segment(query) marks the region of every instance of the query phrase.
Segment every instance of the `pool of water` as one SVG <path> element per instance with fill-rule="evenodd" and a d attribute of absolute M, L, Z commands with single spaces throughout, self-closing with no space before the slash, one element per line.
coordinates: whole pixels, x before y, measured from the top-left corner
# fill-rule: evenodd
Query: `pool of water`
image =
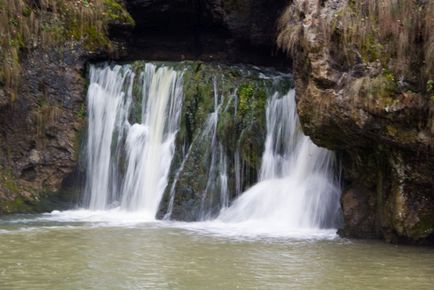
<path fill-rule="evenodd" d="M 54 214 L 17 216 L 0 219 L 0 289 L 381 289 L 434 289 L 434 249 L 418 247 L 398 246 L 372 241 L 360 241 L 341 239 L 332 231 L 295 231 L 284 234 L 280 232 L 270 233 L 248 230 L 245 226 L 220 224 L 215 222 L 201 223 L 145 222 L 138 217 L 118 217 L 110 219 L 110 215 L 93 215 L 52 213 Z"/>

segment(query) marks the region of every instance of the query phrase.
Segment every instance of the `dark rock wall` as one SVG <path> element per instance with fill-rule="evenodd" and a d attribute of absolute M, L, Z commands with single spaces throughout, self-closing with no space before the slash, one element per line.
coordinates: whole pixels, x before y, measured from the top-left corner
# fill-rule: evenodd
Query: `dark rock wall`
<path fill-rule="evenodd" d="M 260 65 L 277 66 L 283 69 L 288 69 L 289 60 L 275 47 L 276 27 L 276 19 L 288 1 L 282 0 L 273 1 L 261 0 L 252 1 L 240 0 L 214 0 L 208 1 L 198 0 L 129 0 L 125 2 L 129 11 L 136 23 L 135 29 L 129 30 L 113 27 L 111 34 L 113 38 L 127 43 L 123 58 L 129 59 L 180 60 L 190 59 L 215 60 L 233 62 L 252 63 Z"/>
<path fill-rule="evenodd" d="M 65 178 L 73 172 L 77 165 L 79 144 L 79 134 L 85 123 L 85 106 L 84 101 L 86 81 L 83 76 L 83 69 L 86 58 L 78 47 L 67 47 L 50 51 L 38 50 L 32 52 L 25 57 L 22 63 L 22 76 L 19 88 L 17 101 L 0 107 L 0 168 L 3 180 L 0 184 L 0 214 L 17 211 L 21 212 L 32 211 L 41 207 L 49 207 L 48 203 L 40 201 L 45 199 L 68 203 L 73 202 L 74 196 L 62 197 L 53 195 L 62 185 Z M 62 204 L 56 205 L 62 207 Z"/>
<path fill-rule="evenodd" d="M 0 42 L 0 214 L 41 211 L 70 207 L 76 202 L 80 184 L 80 171 L 77 163 L 79 158 L 80 136 L 84 127 L 86 114 L 85 99 L 86 82 L 85 75 L 85 64 L 91 59 L 115 54 L 117 46 L 108 39 L 106 31 L 109 25 L 128 27 L 134 22 L 118 0 L 79 1 L 31 1 L 17 0 L 15 5 L 0 5 L 0 11 L 2 22 L 0 30 L 5 41 Z"/>

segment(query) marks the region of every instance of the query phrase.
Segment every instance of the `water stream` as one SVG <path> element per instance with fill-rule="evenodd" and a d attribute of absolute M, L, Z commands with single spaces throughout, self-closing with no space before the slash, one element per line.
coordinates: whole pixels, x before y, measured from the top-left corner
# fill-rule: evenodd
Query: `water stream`
<path fill-rule="evenodd" d="M 302 133 L 296 111 L 295 96 L 295 90 L 290 90 L 286 95 L 281 96 L 276 92 L 268 102 L 266 113 L 267 135 L 265 142 L 265 150 L 262 157 L 262 163 L 259 182 L 243 194 L 228 208 L 223 208 L 218 218 L 219 221 L 231 223 L 248 223 L 257 229 L 260 224 L 267 231 L 280 230 L 335 228 L 339 227 L 339 202 L 340 192 L 339 183 L 335 177 L 334 156 L 332 152 L 318 147 L 306 136 Z"/>
<path fill-rule="evenodd" d="M 91 83 L 88 94 L 89 122 L 87 154 L 88 161 L 86 193 L 89 210 L 107 210 L 111 208 L 142 215 L 150 221 L 155 218 L 163 195 L 166 189 L 174 155 L 176 134 L 178 130 L 183 98 L 182 71 L 165 66 L 158 66 L 147 63 L 140 75 L 141 93 L 141 114 L 134 123 L 130 120 L 133 99 L 138 99 L 132 93 L 136 75 L 129 65 L 119 66 L 91 67 L 90 78 Z M 266 106 L 266 137 L 258 183 L 244 193 L 240 192 L 240 166 L 239 153 L 235 152 L 235 189 L 240 197 L 231 204 L 228 183 L 228 154 L 217 134 L 220 115 L 227 113 L 232 102 L 237 102 L 237 93 L 225 97 L 218 87 L 224 84 L 213 77 L 213 107 L 196 142 L 209 145 L 205 152 L 209 157 L 206 184 L 201 195 L 199 221 L 213 220 L 213 206 L 217 203 L 220 207 L 220 213 L 215 221 L 219 223 L 246 223 L 257 229 L 259 224 L 270 231 L 276 228 L 280 231 L 302 229 L 338 228 L 339 215 L 339 187 L 333 162 L 333 153 L 316 146 L 301 131 L 296 110 L 294 89 L 289 90 L 286 94 L 276 91 L 269 96 Z M 178 179 L 190 154 L 191 146 L 176 171 L 169 193 L 169 205 L 164 219 L 171 218 Z M 217 201 L 215 192 L 219 192 Z M 122 171 L 121 162 L 125 164 Z"/>
<path fill-rule="evenodd" d="M 88 132 L 87 157 L 88 162 L 86 192 L 89 210 L 105 210 L 116 207 L 126 211 L 140 212 L 148 219 L 154 219 L 164 192 L 168 182 L 168 175 L 174 153 L 175 137 L 177 131 L 182 103 L 182 74 L 167 67 L 159 67 L 147 63 L 139 79 L 142 84 L 141 107 L 141 112 L 137 122 L 133 123 L 129 121 L 132 99 L 132 87 L 135 80 L 135 75 L 129 66 L 107 66 L 102 68 L 91 66 L 90 71 L 90 84 L 88 92 L 89 124 Z M 121 158 L 125 158 L 126 168 L 124 173 L 120 173 L 119 166 Z"/>

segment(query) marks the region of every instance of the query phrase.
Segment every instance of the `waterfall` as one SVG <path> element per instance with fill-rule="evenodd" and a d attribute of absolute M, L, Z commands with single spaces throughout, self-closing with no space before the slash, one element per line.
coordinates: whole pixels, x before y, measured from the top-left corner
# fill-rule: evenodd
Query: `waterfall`
<path fill-rule="evenodd" d="M 117 194 L 116 190 L 118 186 L 117 181 L 112 150 L 112 143 L 116 143 L 114 132 L 119 132 L 119 138 L 121 138 L 128 124 L 126 119 L 128 115 L 129 108 L 131 101 L 131 92 L 132 82 L 134 75 L 128 66 L 124 67 L 118 66 L 113 67 L 99 68 L 92 66 L 90 69 L 90 83 L 87 96 L 88 106 L 88 119 L 87 158 L 87 177 L 85 193 L 88 206 L 91 209 L 106 209 L 114 200 L 113 196 Z M 129 88 L 127 94 L 123 91 L 126 84 Z"/>
<path fill-rule="evenodd" d="M 333 228 L 338 227 L 340 189 L 334 173 L 334 156 L 332 152 L 318 147 L 306 136 L 302 133 L 296 110 L 295 93 L 293 89 L 283 96 L 276 93 L 268 101 L 266 113 L 267 136 L 265 142 L 265 148 L 262 158 L 259 182 L 241 195 L 230 207 L 222 210 L 217 220 L 227 223 L 250 223 L 254 226 L 263 225 L 269 228 L 290 229 L 304 229 Z"/>
<path fill-rule="evenodd" d="M 167 211 L 163 218 L 165 220 L 170 220 L 173 210 L 174 205 L 175 197 L 176 186 L 179 179 L 179 177 L 184 168 L 185 164 L 189 157 L 192 149 L 193 147 L 194 141 L 193 141 L 184 157 L 180 165 L 175 174 L 175 176 L 170 189 L 169 196 L 169 202 Z"/>
<path fill-rule="evenodd" d="M 147 62 L 140 77 L 139 84 L 135 84 L 135 75 L 129 66 L 119 66 L 99 68 L 94 66 L 90 67 L 90 84 L 88 92 L 88 107 L 89 117 L 87 151 L 87 180 L 85 192 L 86 199 L 89 209 L 96 210 L 104 210 L 119 206 L 121 210 L 141 212 L 147 215 L 150 219 L 154 218 L 168 182 L 168 176 L 175 149 L 175 138 L 178 130 L 182 101 L 182 73 L 164 66 L 158 67 Z M 138 115 L 131 111 L 132 99 L 141 97 L 141 111 Z M 141 96 L 133 96 L 133 86 L 138 86 L 141 91 Z M 136 122 L 130 123 L 130 119 L 136 118 Z"/>
<path fill-rule="evenodd" d="M 271 74 L 267 76 L 260 74 L 258 79 L 247 80 L 256 85 L 249 85 L 241 101 L 239 94 L 240 83 L 229 80 L 227 84 L 223 75 L 213 75 L 208 80 L 208 90 L 199 89 L 192 75 L 192 67 L 182 64 L 182 72 L 163 64 L 142 63 L 138 65 L 90 66 L 90 82 L 87 98 L 88 102 L 87 175 L 84 203 L 92 211 L 112 210 L 137 213 L 142 219 L 155 220 L 163 195 L 167 194 L 161 210 L 165 210 L 164 219 L 178 218 L 180 213 L 192 220 L 209 221 L 214 218 L 214 223 L 235 224 L 246 224 L 252 227 L 270 230 L 276 228 L 285 230 L 298 229 L 336 228 L 338 224 L 340 187 L 335 174 L 334 154 L 313 144 L 309 137 L 303 134 L 297 114 L 294 90 L 285 91 L 283 84 L 289 82 L 287 76 Z M 203 117 L 190 138 L 186 139 L 187 125 L 192 129 L 191 117 L 199 111 Z M 177 140 L 185 147 L 177 151 L 176 164 L 172 164 L 175 154 L 175 145 L 178 130 L 182 132 Z M 188 77 L 193 90 L 187 85 L 184 114 L 182 110 L 184 85 Z M 260 167 L 255 158 L 246 157 L 263 149 Z M 256 179 L 256 169 L 259 182 L 243 193 L 244 189 Z M 255 87 L 264 90 L 253 99 Z"/>
<path fill-rule="evenodd" d="M 229 204 L 229 195 L 227 171 L 227 159 L 225 154 L 223 145 L 217 140 L 217 127 L 219 120 L 219 114 L 221 113 L 222 105 L 224 102 L 224 96 L 218 94 L 218 84 L 215 78 L 213 80 L 214 104 L 214 111 L 209 114 L 202 136 L 202 140 L 206 139 L 210 139 L 210 163 L 208 171 L 208 177 L 206 185 L 202 195 L 199 218 L 201 220 L 205 220 L 211 218 L 213 215 L 213 206 L 214 202 L 212 193 L 218 193 L 220 198 L 219 203 L 221 208 L 226 208 Z M 227 106 L 226 106 L 223 111 L 227 111 Z"/>

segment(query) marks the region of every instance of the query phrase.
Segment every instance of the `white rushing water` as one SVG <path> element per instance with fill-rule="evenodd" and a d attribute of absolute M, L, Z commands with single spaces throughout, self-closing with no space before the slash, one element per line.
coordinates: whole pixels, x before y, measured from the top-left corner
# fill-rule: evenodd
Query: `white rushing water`
<path fill-rule="evenodd" d="M 277 92 L 268 102 L 266 114 L 267 134 L 263 156 L 259 182 L 236 199 L 229 208 L 223 209 L 216 221 L 231 224 L 245 224 L 245 229 L 250 227 L 255 231 L 271 232 L 275 231 L 290 231 L 301 229 L 335 228 L 338 226 L 340 189 L 334 173 L 334 156 L 332 152 L 318 147 L 306 136 L 302 133 L 296 111 L 295 96 L 296 91 L 292 90 L 282 97 Z"/>
<path fill-rule="evenodd" d="M 217 133 L 219 114 L 226 113 L 230 103 L 234 101 L 236 115 L 237 92 L 227 96 L 218 95 L 218 82 L 214 78 L 214 107 L 200 133 L 184 151 L 181 164 L 174 170 L 172 183 L 168 190 L 168 205 L 164 220 L 170 220 L 175 203 L 176 185 L 193 148 L 198 144 L 208 144 L 203 157 L 209 159 L 206 184 L 203 190 L 199 213 L 199 223 L 176 223 L 177 226 L 194 230 L 222 233 L 226 235 L 281 235 L 302 236 L 320 233 L 319 229 L 332 229 L 338 227 L 340 210 L 339 202 L 340 190 L 334 167 L 334 154 L 313 144 L 309 137 L 303 134 L 296 111 L 295 93 L 292 89 L 286 94 L 276 93 L 269 97 L 266 112 L 266 124 L 267 132 L 258 183 L 242 193 L 244 165 L 237 147 L 232 163 Z M 70 215 L 73 220 L 105 221 L 112 222 L 120 220 L 122 225 L 129 220 L 133 223 L 154 220 L 164 193 L 168 185 L 168 178 L 175 149 L 175 138 L 178 130 L 182 105 L 182 73 L 167 67 L 147 63 L 138 78 L 130 66 L 91 67 L 88 100 L 89 121 L 87 151 L 87 178 L 85 194 L 88 210 L 54 214 L 53 218 L 66 218 Z M 229 172 L 233 172 L 234 188 L 229 187 Z M 142 103 L 137 109 L 132 105 L 133 101 Z M 334 235 L 335 231 L 326 231 L 325 236 Z M 229 197 L 238 196 L 231 204 Z M 230 170 L 230 165 L 234 166 L 234 171 Z"/>
<path fill-rule="evenodd" d="M 90 70 L 90 86 L 88 92 L 89 125 L 88 130 L 87 157 L 87 173 L 86 194 L 89 210 L 105 210 L 117 207 L 121 210 L 133 212 L 139 212 L 148 219 L 154 219 L 163 194 L 168 182 L 168 176 L 175 148 L 175 138 L 178 128 L 182 102 L 182 74 L 167 67 L 158 67 L 152 64 L 145 64 L 144 72 L 140 75 L 142 106 L 140 115 L 136 123 L 130 124 L 129 119 L 131 114 L 130 109 L 133 97 L 132 93 L 135 76 L 129 66 L 119 66 L 100 68 L 92 66 Z M 121 162 L 127 165 L 124 173 L 119 172 Z"/>
<path fill-rule="evenodd" d="M 210 146 L 209 151 L 210 162 L 208 170 L 208 177 L 206 185 L 203 191 L 200 212 L 199 220 L 206 220 L 212 218 L 212 212 L 213 196 L 207 196 L 213 192 L 218 192 L 220 199 L 219 203 L 221 208 L 226 208 L 229 204 L 229 198 L 227 170 L 227 159 L 225 154 L 223 145 L 219 141 L 217 137 L 217 128 L 219 121 L 219 117 L 222 112 L 222 104 L 224 103 L 224 96 L 219 94 L 218 87 L 218 83 L 216 79 L 213 80 L 214 104 L 214 108 L 213 112 L 209 114 L 201 138 L 201 142 L 209 142 Z M 224 113 L 227 108 L 223 108 Z"/>

